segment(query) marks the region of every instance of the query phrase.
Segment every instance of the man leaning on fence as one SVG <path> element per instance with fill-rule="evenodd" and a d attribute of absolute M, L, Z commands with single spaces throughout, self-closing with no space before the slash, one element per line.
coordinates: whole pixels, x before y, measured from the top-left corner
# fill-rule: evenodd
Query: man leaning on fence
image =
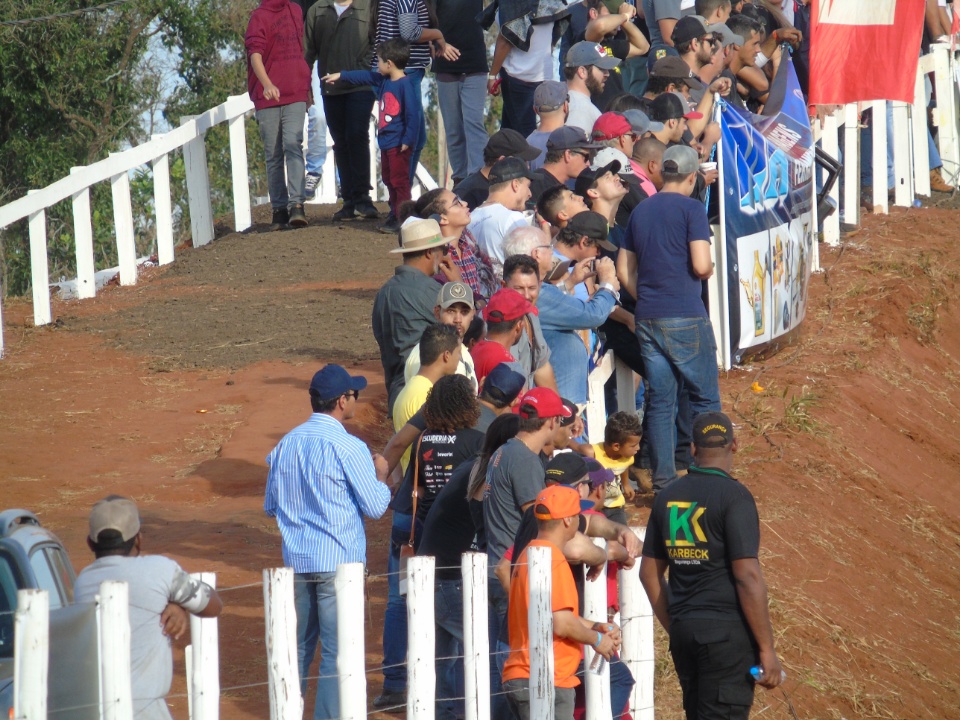
<path fill-rule="evenodd" d="M 141 523 L 137 505 L 130 499 L 112 494 L 95 504 L 90 514 L 88 545 L 97 558 L 79 574 L 74 590 L 74 599 L 77 604 L 94 602 L 103 581 L 127 582 L 129 597 L 131 681 L 135 720 L 170 720 L 171 715 L 164 699 L 170 689 L 173 671 L 171 640 L 180 638 L 188 627 L 187 613 L 203 617 L 217 617 L 223 609 L 216 589 L 189 576 L 176 562 L 162 555 L 142 555 Z"/>
<path fill-rule="evenodd" d="M 386 510 L 391 495 L 384 481 L 387 471 L 386 461 L 379 455 L 372 456 L 365 443 L 348 433 L 342 423 L 354 416 L 359 394 L 368 384 L 363 376 L 350 376 L 342 366 L 329 364 L 314 375 L 309 390 L 313 413 L 307 421 L 284 436 L 266 460 L 269 467 L 264 508 L 268 515 L 276 516 L 282 539 L 283 561 L 295 571 L 295 600 L 301 692 L 305 692 L 308 671 L 319 641 L 321 654 L 314 720 L 339 719 L 339 693 L 337 677 L 337 612 L 334 582 L 337 565 L 365 561 L 366 550 L 363 517 L 380 518 Z"/>

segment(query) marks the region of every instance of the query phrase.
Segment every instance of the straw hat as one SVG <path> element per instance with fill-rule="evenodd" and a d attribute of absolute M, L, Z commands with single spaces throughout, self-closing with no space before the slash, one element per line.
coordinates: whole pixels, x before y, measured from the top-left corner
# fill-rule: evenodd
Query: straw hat
<path fill-rule="evenodd" d="M 405 222 L 400 231 L 401 247 L 391 250 L 391 254 L 417 252 L 449 244 L 449 240 L 443 238 L 438 222 L 433 219 L 422 219 L 418 220 L 409 220 Z"/>

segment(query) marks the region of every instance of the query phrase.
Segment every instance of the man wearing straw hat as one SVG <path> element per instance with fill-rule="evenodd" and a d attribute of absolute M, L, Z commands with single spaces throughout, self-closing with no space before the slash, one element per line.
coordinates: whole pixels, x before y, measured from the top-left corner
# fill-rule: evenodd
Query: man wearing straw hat
<path fill-rule="evenodd" d="M 404 386 L 404 366 L 411 351 L 428 325 L 435 323 L 434 309 L 441 285 L 433 278 L 440 271 L 450 282 L 463 280 L 448 254 L 448 241 L 443 238 L 438 222 L 434 218 L 408 220 L 402 227 L 400 233 L 401 246 L 390 252 L 402 256 L 403 264 L 395 268 L 395 275 L 377 292 L 372 313 L 373 333 L 380 349 L 385 385 L 388 392 L 388 408 L 392 408 L 397 396 Z"/>

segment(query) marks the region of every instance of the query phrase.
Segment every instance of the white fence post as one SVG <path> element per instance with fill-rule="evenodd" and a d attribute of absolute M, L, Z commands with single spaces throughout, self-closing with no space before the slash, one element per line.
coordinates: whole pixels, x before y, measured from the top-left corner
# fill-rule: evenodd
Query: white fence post
<path fill-rule="evenodd" d="M 957 81 L 954 75 L 955 64 L 948 44 L 936 43 L 931 45 L 931 51 L 934 57 L 934 75 L 937 98 L 937 105 L 934 115 L 938 129 L 938 147 L 943 165 L 942 172 L 945 182 L 957 188 L 960 171 L 960 128 L 958 128 Z"/>
<path fill-rule="evenodd" d="M 844 106 L 843 174 L 844 184 L 844 219 L 846 223 L 853 225 L 859 225 L 860 183 L 860 132 L 858 107 L 856 103 L 851 103 Z"/>
<path fill-rule="evenodd" d="M 554 720 L 555 707 L 552 598 L 552 552 L 550 548 L 533 546 L 527 549 L 529 580 L 528 630 L 530 663 L 529 695 L 530 711 L 530 720 Z"/>
<path fill-rule="evenodd" d="M 155 218 L 156 238 L 158 265 L 165 265 L 174 262 L 174 247 L 169 162 L 169 155 L 165 153 L 152 160 Z"/>
<path fill-rule="evenodd" d="M 296 628 L 296 615 L 294 603 L 294 572 L 289 567 L 263 570 L 264 590 L 264 606 L 268 671 L 268 689 L 271 720 L 303 720 L 303 701 L 300 691 Z"/>
<path fill-rule="evenodd" d="M 187 645 L 184 650 L 184 660 L 186 675 L 188 680 L 187 689 L 188 711 L 188 719 L 194 720 L 194 688 L 190 680 L 193 676 L 193 645 Z"/>
<path fill-rule="evenodd" d="M 912 136 L 910 130 L 910 115 L 911 105 L 903 102 L 892 102 L 893 119 L 895 194 L 895 205 L 902 207 L 911 207 L 914 199 L 913 170 L 913 151 Z M 925 124 L 925 118 L 921 118 L 920 121 Z"/>
<path fill-rule="evenodd" d="M 636 412 L 636 391 L 634 374 L 630 367 L 624 362 L 614 356 L 615 373 L 616 377 L 618 411 Z"/>
<path fill-rule="evenodd" d="M 831 113 L 824 116 L 821 138 L 822 148 L 825 153 L 835 159 L 839 159 L 838 122 L 837 113 Z M 824 241 L 831 245 L 838 245 L 840 233 L 839 212 L 838 205 L 836 211 L 824 219 L 824 227 L 823 231 Z M 837 203 L 839 199 L 839 184 L 835 183 L 828 194 L 830 199 Z"/>
<path fill-rule="evenodd" d="M 465 710 L 465 720 L 490 720 L 491 705 L 488 621 L 487 554 L 470 552 L 463 554 L 461 559 L 463 606 Z"/>
<path fill-rule="evenodd" d="M 17 607 L 15 615 L 14 644 L 14 660 L 13 717 L 19 720 L 46 720 L 47 712 L 49 653 L 49 596 L 46 590 L 26 589 L 17 591 Z"/>
<path fill-rule="evenodd" d="M 915 195 L 929 196 L 931 192 L 929 175 L 930 171 L 927 117 L 926 73 L 932 70 L 933 62 L 932 56 L 928 54 L 919 59 L 915 87 L 915 94 L 911 117 L 912 117 L 911 129 L 913 144 L 913 159 L 914 187 Z"/>
<path fill-rule="evenodd" d="M 590 646 L 584 645 L 584 662 L 587 669 L 585 673 L 586 720 L 611 720 L 610 673 L 609 663 L 604 661 L 602 674 L 597 674 L 588 670 L 597 652 Z M 584 618 L 595 622 L 606 623 L 608 606 L 606 570 L 604 570 L 597 579 L 592 581 L 586 580 L 584 586 Z M 593 538 L 594 544 L 603 549 L 606 555 L 606 541 L 601 538 Z M 582 571 L 586 574 L 589 568 L 585 566 Z"/>
<path fill-rule="evenodd" d="M 635 720 L 654 720 L 654 618 L 652 608 L 640 581 L 638 566 L 630 569 L 621 568 L 619 575 L 619 589 L 621 612 L 622 640 L 622 659 L 627 665 L 633 675 L 635 682 L 630 701 L 630 711 Z M 643 541 L 646 528 L 632 527 L 633 532 Z"/>
<path fill-rule="evenodd" d="M 92 298 L 96 293 L 95 270 L 95 261 L 89 186 L 73 194 L 72 201 L 77 281 L 77 297 L 81 299 Z M 73 167 L 70 171 L 72 175 L 82 170 L 82 167 Z"/>
<path fill-rule="evenodd" d="M 340 720 L 356 720 L 365 719 L 367 715 L 367 695 L 365 670 L 364 617 L 364 567 L 362 563 L 350 563 L 337 566 L 335 581 L 338 651 L 336 664 L 339 684 Z"/>
<path fill-rule="evenodd" d="M 111 177 L 111 184 L 115 233 L 118 259 L 120 286 L 135 285 L 137 273 L 135 240 L 129 176 L 128 171 L 123 171 Z M 110 157 L 117 157 L 112 152 Z"/>
<path fill-rule="evenodd" d="M 888 214 L 888 166 L 886 101 L 880 100 L 872 103 L 872 181 L 872 186 L 874 213 L 879 214 Z"/>
<path fill-rule="evenodd" d="M 206 156 L 204 133 L 198 129 L 198 135 L 183 145 L 183 150 L 193 247 L 205 245 L 212 241 L 214 236 L 213 214 L 210 196 L 209 174 Z M 192 122 L 196 126 L 196 116 L 188 116 L 180 121 L 182 126 Z"/>
<path fill-rule="evenodd" d="M 229 120 L 229 133 L 235 225 L 235 231 L 241 232 L 249 228 L 252 224 L 246 139 L 245 114 Z"/>
<path fill-rule="evenodd" d="M 435 558 L 427 556 L 411 558 L 408 562 L 408 593 L 407 600 L 408 630 L 407 672 L 408 676 L 407 707 L 407 717 L 411 720 L 433 720 L 435 715 L 436 679 L 435 656 L 434 583 Z"/>
<path fill-rule="evenodd" d="M 131 631 L 129 619 L 129 592 L 126 582 L 107 581 L 100 585 L 99 621 L 102 692 L 102 720 L 132 720 L 133 714 L 131 675 Z"/>
<path fill-rule="evenodd" d="M 43 209 L 30 214 L 28 222 L 31 268 L 31 278 L 34 313 L 34 322 L 36 326 L 48 324 L 52 321 L 49 287 L 49 274 L 47 244 L 46 215 Z M 28 196 L 40 191 L 30 190 Z"/>
<path fill-rule="evenodd" d="M 193 697 L 193 717 L 199 720 L 218 720 L 219 716 L 220 685 L 219 668 L 218 618 L 202 618 L 191 614 L 190 619 L 191 642 L 193 649 L 192 672 L 188 675 Z M 191 576 L 216 588 L 216 574 L 206 572 Z"/>

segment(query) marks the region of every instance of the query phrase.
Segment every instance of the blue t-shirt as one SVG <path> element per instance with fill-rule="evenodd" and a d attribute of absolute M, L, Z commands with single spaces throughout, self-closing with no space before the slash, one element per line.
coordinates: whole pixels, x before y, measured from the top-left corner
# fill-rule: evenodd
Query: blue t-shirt
<path fill-rule="evenodd" d="M 416 87 L 407 76 L 395 81 L 375 71 L 354 70 L 341 72 L 340 80 L 351 85 L 372 85 L 377 96 L 378 117 L 377 134 L 379 149 L 385 150 L 406 145 L 413 149 L 416 145 L 419 137 L 421 104 L 415 100 Z"/>
<path fill-rule="evenodd" d="M 710 241 L 710 230 L 705 206 L 696 200 L 677 193 L 661 192 L 643 201 L 632 212 L 628 223 L 624 247 L 637 255 L 637 300 L 635 314 L 636 319 L 648 319 L 708 317 L 701 297 L 702 287 L 700 279 L 693 272 L 689 243 L 698 240 Z"/>

